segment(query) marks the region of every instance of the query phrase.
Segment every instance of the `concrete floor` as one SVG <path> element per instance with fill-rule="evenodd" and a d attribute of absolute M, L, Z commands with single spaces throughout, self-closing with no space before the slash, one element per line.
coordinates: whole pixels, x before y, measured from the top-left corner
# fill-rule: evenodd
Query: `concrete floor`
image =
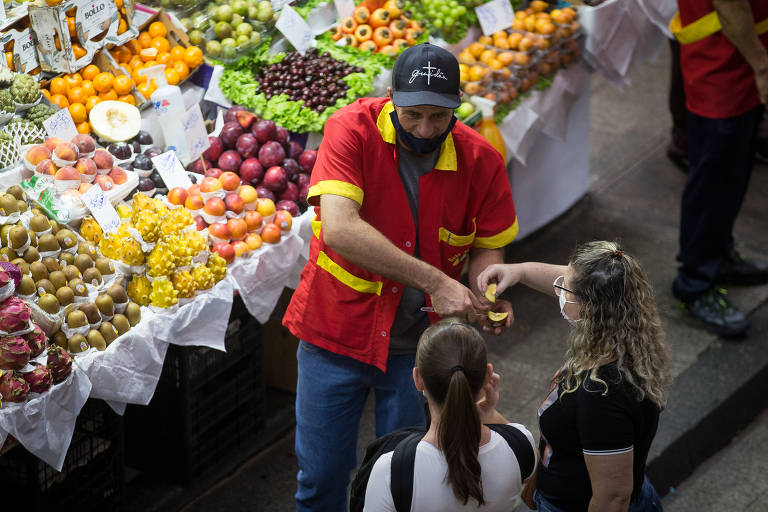
<path fill-rule="evenodd" d="M 691 366 L 703 351 L 725 342 L 699 329 L 689 321 L 669 292 L 675 272 L 680 197 L 686 177 L 666 159 L 665 152 L 670 123 L 667 107 L 668 55 L 665 48 L 656 62 L 647 65 L 633 73 L 633 84 L 620 91 L 595 76 L 592 83 L 590 147 L 591 174 L 589 194 L 564 215 L 543 229 L 509 248 L 506 261 L 540 261 L 564 263 L 576 243 L 596 239 L 620 239 L 626 250 L 639 258 L 650 277 L 672 354 L 672 371 L 675 376 Z M 490 358 L 502 376 L 500 411 L 512 420 L 523 423 L 536 433 L 536 409 L 546 390 L 552 374 L 562 363 L 568 326 L 560 317 L 556 303 L 527 289 L 519 288 L 506 294 L 516 308 L 516 324 L 502 337 L 488 338 Z M 293 435 L 289 432 L 266 451 L 251 459 L 225 479 L 205 491 L 183 509 L 188 512 L 206 512 L 222 510 L 279 511 L 294 510 L 296 460 L 293 450 Z M 768 259 L 768 221 L 764 210 L 768 189 L 768 167 L 757 167 L 736 228 L 736 238 L 745 254 Z M 731 289 L 729 296 L 746 311 L 753 311 L 768 299 L 768 286 Z M 359 454 L 373 437 L 372 402 L 361 421 Z M 739 511 L 747 508 L 720 506 L 717 510 Z M 738 465 L 735 459 L 725 458 L 724 463 Z M 766 429 L 764 424 L 759 433 L 765 441 Z M 764 471 L 766 460 L 758 461 Z M 761 503 L 766 503 L 764 488 Z"/>

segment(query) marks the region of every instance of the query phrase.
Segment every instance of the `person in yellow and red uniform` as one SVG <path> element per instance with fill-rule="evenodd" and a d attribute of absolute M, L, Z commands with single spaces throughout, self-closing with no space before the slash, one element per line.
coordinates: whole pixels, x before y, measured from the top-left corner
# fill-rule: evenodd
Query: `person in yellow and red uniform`
<path fill-rule="evenodd" d="M 732 233 L 734 224 L 746 192 L 751 171 L 757 130 L 768 95 L 768 0 L 678 0 L 679 12 L 669 26 L 681 45 L 680 55 L 688 115 L 687 119 L 689 171 L 682 199 L 678 260 L 681 264 L 673 285 L 673 293 L 704 328 L 720 335 L 735 336 L 743 334 L 750 325 L 746 315 L 730 304 L 719 284 L 755 285 L 768 282 L 768 263 L 746 259 L 736 250 Z"/>
<path fill-rule="evenodd" d="M 299 461 L 297 510 L 346 511 L 350 472 L 355 468 L 358 425 L 369 390 L 374 389 L 376 401 L 376 433 L 378 437 L 401 427 L 424 425 L 423 396 L 416 391 L 411 377 L 418 338 L 431 322 L 451 315 L 482 324 L 486 331 L 498 334 L 511 325 L 513 308 L 504 300 L 492 304 L 480 296 L 474 279 L 487 265 L 503 262 L 503 247 L 513 240 L 518 230 L 511 190 L 502 156 L 479 134 L 456 120 L 452 112 L 460 103 L 458 62 L 447 50 L 425 43 L 407 49 L 394 64 L 392 85 L 386 98 L 364 98 L 336 112 L 326 124 L 307 200 L 316 207 L 309 259 L 282 322 L 301 340 L 297 355 L 298 360 L 296 453 Z M 491 309 L 510 314 L 500 326 L 490 324 L 486 313 Z M 472 290 L 457 280 L 467 262 Z"/>

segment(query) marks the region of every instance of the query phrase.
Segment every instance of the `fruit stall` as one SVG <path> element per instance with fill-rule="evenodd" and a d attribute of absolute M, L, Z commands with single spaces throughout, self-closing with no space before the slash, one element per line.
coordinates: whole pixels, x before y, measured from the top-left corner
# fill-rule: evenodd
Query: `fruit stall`
<path fill-rule="evenodd" d="M 385 94 L 395 59 L 407 47 L 427 41 L 444 46 L 458 56 L 464 100 L 455 115 L 485 136 L 506 157 L 524 235 L 556 216 L 586 191 L 588 162 L 589 74 L 581 59 L 583 48 L 593 48 L 589 58 L 601 61 L 591 34 L 602 33 L 599 9 L 628 3 L 612 0 L 599 7 L 556 5 L 542 1 L 372 0 L 357 1 L 169 0 L 139 4 L 131 0 L 36 0 L 32 2 L 5 2 L 0 31 L 6 57 L 0 64 L 0 476 L 26 490 L 20 502 L 41 508 L 52 503 L 100 509 L 104 500 L 120 503 L 126 463 L 142 471 L 159 470 L 158 458 L 175 463 L 167 469 L 187 485 L 225 459 L 264 423 L 268 369 L 264 359 L 277 328 L 265 328 L 284 306 L 286 288 L 295 287 L 308 250 L 314 211 L 305 202 L 324 124 L 334 112 L 361 97 Z"/>

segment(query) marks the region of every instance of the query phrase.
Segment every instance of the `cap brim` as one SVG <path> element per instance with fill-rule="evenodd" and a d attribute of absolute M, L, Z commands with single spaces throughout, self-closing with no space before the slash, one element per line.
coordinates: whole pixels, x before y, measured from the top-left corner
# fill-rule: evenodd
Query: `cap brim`
<path fill-rule="evenodd" d="M 392 100 L 394 105 L 400 107 L 408 107 L 424 105 L 428 105 L 454 109 L 458 107 L 461 103 L 459 95 L 441 94 L 428 91 L 394 91 Z"/>

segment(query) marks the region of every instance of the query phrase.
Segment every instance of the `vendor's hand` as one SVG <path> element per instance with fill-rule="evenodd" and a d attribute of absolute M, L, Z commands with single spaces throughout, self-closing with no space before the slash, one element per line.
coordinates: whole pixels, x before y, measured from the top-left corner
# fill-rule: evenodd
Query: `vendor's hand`
<path fill-rule="evenodd" d="M 477 283 L 480 290 L 483 294 L 490 283 L 497 283 L 496 295 L 499 295 L 508 288 L 518 283 L 522 278 L 521 266 L 517 264 L 493 264 L 484 269 L 478 276 Z"/>
<path fill-rule="evenodd" d="M 483 331 L 496 335 L 499 335 L 509 328 L 514 322 L 514 313 L 511 303 L 505 300 L 497 299 L 495 303 L 486 302 L 490 305 L 491 311 L 500 313 L 504 312 L 508 313 L 507 317 L 501 322 L 494 322 L 486 315 L 479 319 L 479 323 L 482 325 Z"/>
<path fill-rule="evenodd" d="M 490 303 L 483 304 L 483 302 L 474 295 L 471 290 L 457 281 L 446 276 L 440 283 L 436 289 L 430 294 L 431 302 L 436 314 L 442 317 L 446 317 L 457 316 L 471 323 L 478 322 L 480 318 L 485 317 L 490 309 Z"/>
<path fill-rule="evenodd" d="M 494 372 L 489 380 L 483 387 L 483 398 L 477 401 L 478 412 L 480 417 L 481 423 L 491 423 L 495 415 L 496 407 L 499 400 L 499 393 L 500 375 Z M 490 371 L 493 371 L 492 367 L 489 363 Z"/>

